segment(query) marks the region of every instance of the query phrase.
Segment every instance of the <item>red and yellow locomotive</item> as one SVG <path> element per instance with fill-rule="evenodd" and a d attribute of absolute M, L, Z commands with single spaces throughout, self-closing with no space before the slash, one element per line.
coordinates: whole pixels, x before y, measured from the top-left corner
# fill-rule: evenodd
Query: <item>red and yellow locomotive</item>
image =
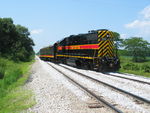
<path fill-rule="evenodd" d="M 116 48 L 114 46 L 114 37 L 112 32 L 108 30 L 104 29 L 100 29 L 102 30 L 94 30 L 87 33 L 86 34 L 72 35 L 68 37 L 67 37 L 51 46 L 45 48 L 41 48 L 39 57 L 42 59 L 47 60 L 63 63 L 79 67 L 88 69 L 92 69 L 100 71 L 115 71 L 119 69 L 120 67 L 120 62 L 116 52 Z"/>

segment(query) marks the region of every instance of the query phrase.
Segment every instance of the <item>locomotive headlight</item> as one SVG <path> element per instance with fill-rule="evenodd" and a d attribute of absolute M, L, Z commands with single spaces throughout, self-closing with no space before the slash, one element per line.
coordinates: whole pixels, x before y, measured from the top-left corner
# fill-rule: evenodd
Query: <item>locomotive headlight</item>
<path fill-rule="evenodd" d="M 108 34 L 105 36 L 108 38 L 111 36 Z"/>
<path fill-rule="evenodd" d="M 113 63 L 110 63 L 109 66 L 112 67 L 113 67 Z"/>

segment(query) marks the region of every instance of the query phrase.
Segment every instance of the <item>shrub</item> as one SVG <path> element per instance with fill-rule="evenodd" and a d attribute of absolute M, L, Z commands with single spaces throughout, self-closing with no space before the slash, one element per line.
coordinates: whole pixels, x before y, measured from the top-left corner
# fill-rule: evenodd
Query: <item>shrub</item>
<path fill-rule="evenodd" d="M 128 70 L 139 70 L 141 68 L 137 65 L 132 63 L 128 63 L 124 65 L 123 64 L 123 69 Z"/>
<path fill-rule="evenodd" d="M 146 64 L 142 65 L 142 69 L 145 73 L 146 72 L 150 73 L 150 65 Z"/>
<path fill-rule="evenodd" d="M 127 70 L 131 70 L 131 67 L 132 65 L 128 63 L 128 64 L 123 65 L 123 69 Z"/>
<path fill-rule="evenodd" d="M 132 67 L 132 70 L 136 70 L 134 71 L 139 70 L 140 70 L 140 67 L 137 65 L 135 63 Z"/>

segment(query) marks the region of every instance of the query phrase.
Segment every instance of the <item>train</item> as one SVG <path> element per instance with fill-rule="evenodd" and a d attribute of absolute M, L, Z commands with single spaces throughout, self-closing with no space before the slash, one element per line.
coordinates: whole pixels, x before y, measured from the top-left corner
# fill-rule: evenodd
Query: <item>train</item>
<path fill-rule="evenodd" d="M 50 61 L 58 63 L 62 63 L 80 68 L 88 69 L 92 70 L 96 70 L 101 72 L 108 71 L 115 71 L 119 70 L 120 66 L 120 60 L 117 53 L 117 49 L 115 46 L 114 42 L 114 38 L 115 38 L 112 31 L 105 29 L 101 29 L 97 30 L 92 30 L 87 32 L 89 33 L 85 33 L 76 35 L 71 35 L 62 39 L 63 40 L 58 41 L 52 45 L 40 49 L 39 54 L 40 59 L 48 61 Z"/>

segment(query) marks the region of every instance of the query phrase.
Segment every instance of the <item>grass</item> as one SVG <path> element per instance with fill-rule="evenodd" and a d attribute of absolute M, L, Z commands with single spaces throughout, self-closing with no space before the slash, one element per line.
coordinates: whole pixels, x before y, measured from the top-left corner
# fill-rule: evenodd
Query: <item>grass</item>
<path fill-rule="evenodd" d="M 148 70 L 150 70 L 149 66 L 150 68 L 150 57 L 148 57 L 146 62 L 142 62 L 138 63 L 132 61 L 132 57 L 124 56 L 120 56 L 121 64 L 121 70 L 120 68 L 119 72 L 127 73 L 136 74 L 134 75 L 139 75 L 147 77 L 150 77 L 150 72 L 145 72 L 146 68 L 145 70 L 145 66 Z"/>
<path fill-rule="evenodd" d="M 35 103 L 34 99 L 31 100 L 31 98 L 33 94 L 30 92 L 32 91 L 24 90 L 21 88 L 16 88 L 8 92 L 7 95 L 2 98 L 1 97 L 0 106 L 0 113 L 19 113 L 24 110 L 25 110 L 34 105 Z"/>
<path fill-rule="evenodd" d="M 0 79 L 0 113 L 18 113 L 34 105 L 36 100 L 32 99 L 32 95 L 33 95 L 31 91 L 27 90 L 26 89 L 22 87 L 25 83 L 27 80 L 29 76 L 29 72 L 30 66 L 33 62 L 21 62 L 17 63 L 6 59 L 0 58 L 0 69 L 5 69 L 1 72 L 3 75 L 3 79 Z M 1 64 L 5 64 L 5 68 L 3 68 Z"/>

